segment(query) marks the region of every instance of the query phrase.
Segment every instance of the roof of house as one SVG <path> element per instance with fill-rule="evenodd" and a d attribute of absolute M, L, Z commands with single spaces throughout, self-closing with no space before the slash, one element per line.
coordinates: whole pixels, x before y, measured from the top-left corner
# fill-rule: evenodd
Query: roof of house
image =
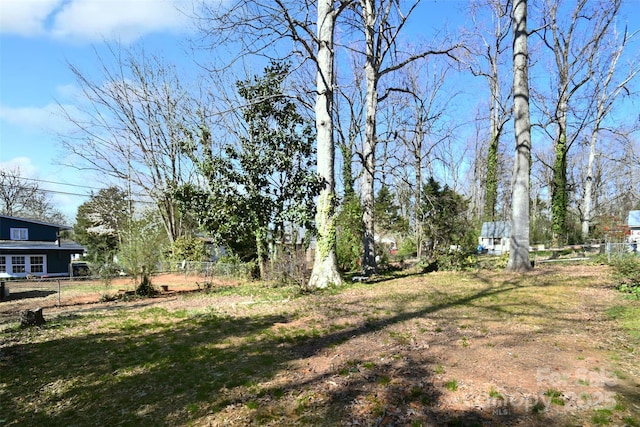
<path fill-rule="evenodd" d="M 485 237 L 496 238 L 509 237 L 510 231 L 509 221 L 497 221 L 493 222 L 483 222 L 480 236 Z"/>
<path fill-rule="evenodd" d="M 85 251 L 85 248 L 81 245 L 75 242 L 67 241 L 69 242 L 61 242 L 59 246 L 56 242 L 32 241 L 16 241 L 4 240 L 0 242 L 0 250 L 6 251 L 7 250 L 18 250 L 41 251 L 71 251 L 77 253 L 81 253 Z"/>
<path fill-rule="evenodd" d="M 640 210 L 634 210 L 629 212 L 628 220 L 627 221 L 627 225 L 631 227 L 640 227 Z"/>
<path fill-rule="evenodd" d="M 63 225 L 50 223 L 42 221 L 31 219 L 26 218 L 16 217 L 5 215 L 0 215 L 0 219 L 7 219 L 20 221 L 52 227 L 57 228 L 61 230 L 70 230 L 74 227 Z"/>

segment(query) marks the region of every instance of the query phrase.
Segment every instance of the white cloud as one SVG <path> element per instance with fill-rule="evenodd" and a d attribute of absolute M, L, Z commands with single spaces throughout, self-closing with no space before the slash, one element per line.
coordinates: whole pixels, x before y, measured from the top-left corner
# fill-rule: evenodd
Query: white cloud
<path fill-rule="evenodd" d="M 20 176 L 26 178 L 38 178 L 38 167 L 32 163 L 31 158 L 27 157 L 17 157 L 6 161 L 0 162 L 0 169 L 13 171 L 18 170 L 20 171 Z"/>
<path fill-rule="evenodd" d="M 11 107 L 0 105 L 0 120 L 10 124 L 32 132 L 57 133 L 61 133 L 74 127 L 62 116 L 60 108 L 57 103 L 50 103 L 42 107 Z M 64 105 L 65 110 L 77 117 L 82 117 L 76 106 L 71 105 Z"/>
<path fill-rule="evenodd" d="M 30 36 L 37 35 L 43 32 L 47 18 L 54 12 L 61 2 L 61 0 L 2 0 L 0 3 L 0 32 Z"/>
<path fill-rule="evenodd" d="M 40 130 L 44 129 L 44 124 L 51 121 L 52 112 L 49 106 L 41 107 L 18 107 L 14 108 L 0 105 L 0 118 L 10 124 L 33 130 Z"/>
<path fill-rule="evenodd" d="M 61 39 L 76 42 L 92 42 L 106 40 L 115 40 L 127 43 L 152 32 L 183 32 L 188 29 L 189 18 L 182 12 L 191 10 L 192 0 L 22 0 L 1 0 L 0 5 L 0 32 L 32 36 L 46 34 Z"/>
<path fill-rule="evenodd" d="M 123 42 L 130 42 L 147 33 L 164 31 L 179 32 L 185 28 L 187 18 L 177 8 L 185 5 L 184 1 L 180 2 L 175 0 L 117 0 L 113 1 L 89 0 L 75 0 L 68 3 L 55 15 L 51 33 L 56 37 L 89 40 L 119 40 Z"/>
<path fill-rule="evenodd" d="M 60 98 L 65 99 L 76 99 L 82 96 L 82 92 L 78 86 L 74 84 L 62 84 L 55 87 L 55 92 Z"/>

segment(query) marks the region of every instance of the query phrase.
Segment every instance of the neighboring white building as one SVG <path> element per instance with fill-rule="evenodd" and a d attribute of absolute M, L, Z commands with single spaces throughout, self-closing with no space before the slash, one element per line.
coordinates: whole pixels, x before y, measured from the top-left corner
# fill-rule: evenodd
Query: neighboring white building
<path fill-rule="evenodd" d="M 510 227 L 508 221 L 497 221 L 493 222 L 483 222 L 481 232 L 479 239 L 479 243 L 482 247 L 490 252 L 498 253 L 509 252 L 509 243 Z"/>
<path fill-rule="evenodd" d="M 627 225 L 629 229 L 628 242 L 633 243 L 640 243 L 640 210 L 634 210 L 629 212 L 627 221 Z"/>

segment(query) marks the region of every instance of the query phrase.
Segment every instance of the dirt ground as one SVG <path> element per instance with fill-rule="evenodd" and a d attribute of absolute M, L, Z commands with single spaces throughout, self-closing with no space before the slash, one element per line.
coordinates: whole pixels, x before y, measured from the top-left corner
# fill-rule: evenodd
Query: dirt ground
<path fill-rule="evenodd" d="M 299 348 L 300 357 L 293 358 L 288 369 L 273 379 L 271 386 L 285 389 L 293 382 L 306 384 L 306 392 L 314 400 L 309 406 L 335 405 L 337 395 L 352 418 L 341 425 L 412 425 L 409 421 L 430 405 L 427 425 L 507 425 L 522 426 L 583 425 L 638 425 L 640 413 L 640 360 L 637 343 L 630 343 L 628 335 L 605 313 L 620 297 L 608 283 L 606 268 L 597 266 L 539 267 L 527 277 L 541 286 L 540 300 L 518 300 L 519 276 L 514 276 L 499 289 L 481 286 L 473 298 L 454 300 L 448 295 L 431 294 L 433 309 L 412 312 L 414 293 L 424 287 L 430 276 L 411 277 L 393 282 L 394 299 L 390 299 L 388 289 L 381 286 L 368 288 L 365 303 L 361 289 L 347 290 L 336 295 L 317 295 L 313 310 L 304 305 L 304 315 L 293 321 L 272 327 L 296 329 L 299 325 L 321 323 L 331 317 L 348 326 L 349 335 L 331 345 L 318 341 L 313 348 Z M 59 301 L 56 284 L 47 288 L 39 282 L 10 285 L 13 299 L 0 303 L 0 326 L 15 321 L 21 309 L 45 307 L 45 317 L 106 307 L 154 305 L 175 309 L 198 304 L 210 304 L 210 300 L 181 297 L 199 290 L 198 279 L 175 275 L 163 275 L 153 279 L 156 286 L 165 285 L 169 288 L 156 297 L 141 301 L 99 303 L 101 295 L 133 288 L 129 279 L 120 279 L 102 292 L 65 292 L 63 283 Z M 231 406 L 199 421 L 195 425 L 221 425 L 232 419 L 231 425 L 251 424 L 252 416 Z M 249 297 L 221 297 L 216 299 L 217 310 L 238 313 L 240 303 Z M 490 284 L 497 274 L 504 280 L 504 273 L 480 272 L 474 275 L 461 275 L 459 281 Z M 617 406 L 617 411 L 609 415 L 609 422 L 601 424 L 591 415 L 600 409 Z M 602 285 L 574 288 L 562 284 L 568 278 L 582 278 Z M 545 319 L 546 307 L 553 307 L 553 315 Z M 452 283 L 453 294 L 465 283 Z M 360 327 L 364 312 L 368 320 Z M 501 297 L 509 291 L 509 300 Z M 300 304 L 289 300 L 282 304 Z"/>
<path fill-rule="evenodd" d="M 35 281 L 6 282 L 6 286 L 10 292 L 9 298 L 0 303 L 0 326 L 18 320 L 20 311 L 27 309 L 42 308 L 51 316 L 55 316 L 69 312 L 87 309 L 98 309 L 102 307 L 113 306 L 114 302 L 100 302 L 105 295 L 116 295 L 120 293 L 133 291 L 135 287 L 131 278 L 125 277 L 115 278 L 108 286 L 97 280 L 88 279 L 73 281 L 65 278 L 58 281 L 54 279 Z M 178 295 L 201 290 L 204 285 L 202 277 L 179 274 L 161 274 L 153 277 L 153 284 L 161 293 L 154 298 L 146 300 L 146 304 L 164 304 L 169 299 Z M 123 306 L 139 304 L 139 300 L 133 303 L 123 301 L 116 303 Z M 167 286 L 167 290 L 162 290 L 161 285 Z M 228 280 L 223 283 L 233 283 Z"/>

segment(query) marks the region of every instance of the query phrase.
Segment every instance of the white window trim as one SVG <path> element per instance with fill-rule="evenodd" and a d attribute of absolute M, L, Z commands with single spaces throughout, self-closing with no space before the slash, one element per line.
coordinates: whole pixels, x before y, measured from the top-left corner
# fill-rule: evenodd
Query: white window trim
<path fill-rule="evenodd" d="M 47 256 L 44 254 L 3 254 L 2 257 L 4 257 L 6 270 L 5 272 L 0 272 L 3 277 L 24 277 L 29 274 L 44 275 L 48 274 L 48 269 Z M 31 270 L 31 257 L 37 257 L 42 257 L 43 261 L 42 266 L 43 271 L 33 273 Z M 25 271 L 26 272 L 16 273 L 13 272 L 13 266 L 14 266 L 12 257 L 24 257 L 24 264 L 19 264 L 20 266 L 24 265 Z"/>
<path fill-rule="evenodd" d="M 10 240 L 17 240 L 24 241 L 29 240 L 28 235 L 28 228 L 10 228 Z"/>
<path fill-rule="evenodd" d="M 26 274 L 28 271 L 28 258 L 30 258 L 26 255 L 12 255 L 10 259 L 11 269 L 11 274 Z M 24 262 L 20 263 L 14 263 L 14 258 L 22 258 Z M 15 268 L 19 266 L 22 270 L 24 267 L 24 271 L 14 271 L 14 267 Z"/>
<path fill-rule="evenodd" d="M 44 255 L 29 255 L 29 272 L 34 273 L 33 269 L 33 265 L 43 266 L 42 267 L 42 271 L 35 272 L 35 273 L 40 274 L 45 274 L 46 272 L 46 256 Z M 38 257 L 42 258 L 42 263 L 40 263 L 32 264 L 31 262 L 33 257 Z"/>

